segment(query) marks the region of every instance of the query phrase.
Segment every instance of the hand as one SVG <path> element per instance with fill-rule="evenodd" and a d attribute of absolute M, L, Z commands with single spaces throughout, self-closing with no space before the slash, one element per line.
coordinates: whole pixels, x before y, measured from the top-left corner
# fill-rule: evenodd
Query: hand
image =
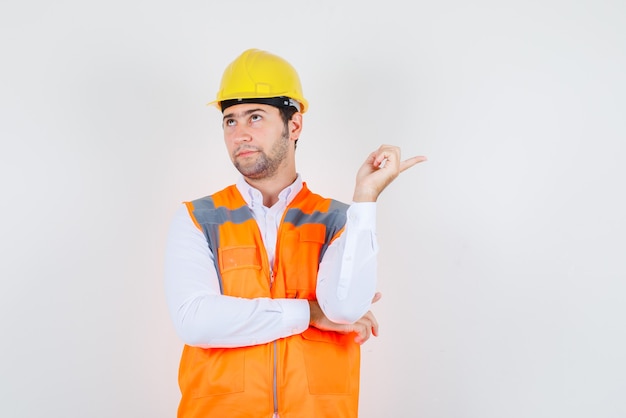
<path fill-rule="evenodd" d="M 401 162 L 399 147 L 390 145 L 381 145 L 378 149 L 370 154 L 357 172 L 356 183 L 354 194 L 353 201 L 358 202 L 376 201 L 381 192 L 402 172 L 411 167 L 421 162 L 426 161 L 426 157 L 422 156 L 415 156 Z"/>
<path fill-rule="evenodd" d="M 373 313 L 369 311 L 353 324 L 341 324 L 330 321 L 324 314 L 317 301 L 309 301 L 311 315 L 310 316 L 310 325 L 324 331 L 335 331 L 343 334 L 356 333 L 355 342 L 361 345 L 367 341 L 371 335 L 378 336 L 379 325 Z M 382 296 L 380 292 L 376 292 L 371 303 L 377 302 Z"/>

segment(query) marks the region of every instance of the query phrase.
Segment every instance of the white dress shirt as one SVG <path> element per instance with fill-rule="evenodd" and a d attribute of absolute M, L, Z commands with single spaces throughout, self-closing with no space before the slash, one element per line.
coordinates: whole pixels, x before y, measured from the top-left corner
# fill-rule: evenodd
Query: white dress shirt
<path fill-rule="evenodd" d="M 201 347 L 239 347 L 265 343 L 302 332 L 309 327 L 310 313 L 308 301 L 301 299 L 244 298 L 222 295 L 212 253 L 202 231 L 196 227 L 184 203 L 174 214 L 168 235 L 165 259 L 165 292 L 169 309 L 176 331 L 186 344 Z M 316 292 L 319 305 L 330 320 L 340 323 L 353 323 L 368 311 L 376 288 L 376 255 L 378 251 L 375 230 L 376 206 L 373 202 L 352 203 L 348 210 L 345 231 L 328 247 L 319 267 Z M 274 262 L 278 229 L 286 208 L 302 188 L 302 180 L 298 174 L 296 181 L 279 194 L 279 200 L 271 207 L 264 206 L 261 192 L 251 187 L 241 176 L 236 186 L 251 210 L 260 230 L 271 266 Z"/>

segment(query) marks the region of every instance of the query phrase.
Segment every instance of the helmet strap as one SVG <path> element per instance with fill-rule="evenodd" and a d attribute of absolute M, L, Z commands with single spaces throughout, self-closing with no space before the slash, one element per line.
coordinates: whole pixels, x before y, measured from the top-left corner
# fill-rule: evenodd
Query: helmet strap
<path fill-rule="evenodd" d="M 220 106 L 223 113 L 228 107 L 239 104 L 250 103 L 270 105 L 276 107 L 293 107 L 300 111 L 300 104 L 296 101 L 288 97 L 282 96 L 281 97 L 259 98 L 254 98 L 232 99 L 221 101 Z"/>

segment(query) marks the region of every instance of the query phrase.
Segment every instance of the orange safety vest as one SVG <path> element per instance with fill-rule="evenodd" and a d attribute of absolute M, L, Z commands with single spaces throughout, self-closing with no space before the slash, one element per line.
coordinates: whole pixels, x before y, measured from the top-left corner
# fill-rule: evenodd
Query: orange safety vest
<path fill-rule="evenodd" d="M 325 331 L 310 326 L 305 332 L 265 344 L 235 348 L 202 348 L 185 345 L 179 371 L 179 383 L 182 395 L 178 413 L 178 418 L 270 418 L 277 412 L 281 418 L 356 418 L 358 414 L 360 347 L 354 341 L 354 335 Z M 347 205 L 312 193 L 305 185 L 287 208 L 278 230 L 277 247 L 274 266 L 270 267 L 260 232 L 249 208 L 234 185 L 210 196 L 186 204 L 196 225 L 202 230 L 213 253 L 223 294 L 248 298 L 258 297 L 316 299 L 316 285 L 319 263 L 327 247 L 342 231 L 345 224 Z"/>

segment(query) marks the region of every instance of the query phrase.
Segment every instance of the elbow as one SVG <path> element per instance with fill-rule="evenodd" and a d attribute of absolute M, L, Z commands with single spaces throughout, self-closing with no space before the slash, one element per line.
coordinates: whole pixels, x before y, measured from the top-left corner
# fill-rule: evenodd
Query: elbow
<path fill-rule="evenodd" d="M 359 320 L 370 310 L 375 293 L 375 285 L 361 288 L 358 292 L 353 291 L 343 295 L 340 295 L 334 292 L 329 295 L 327 292 L 318 292 L 318 302 L 324 314 L 330 321 L 341 324 L 353 324 Z"/>
<path fill-rule="evenodd" d="M 197 347 L 205 349 L 210 347 L 211 349 L 212 345 L 204 339 L 199 337 L 195 335 L 181 335 L 180 337 L 184 344 L 193 347 Z"/>
<path fill-rule="evenodd" d="M 182 318 L 176 318 L 175 323 L 175 330 L 177 334 L 184 344 L 197 347 L 206 348 L 210 347 L 210 336 L 206 335 L 206 333 L 201 333 L 199 328 L 194 324 L 194 321 L 187 321 Z"/>
<path fill-rule="evenodd" d="M 358 321 L 369 309 L 370 305 L 369 302 L 366 306 L 352 307 L 348 306 L 345 304 L 338 304 L 329 306 L 321 305 L 322 310 L 327 318 L 331 321 L 340 324 L 352 324 Z"/>
<path fill-rule="evenodd" d="M 198 313 L 197 305 L 192 304 L 183 304 L 173 311 L 172 315 L 175 331 L 184 344 L 197 347 L 206 348 L 210 347 L 212 341 L 215 336 L 211 326 L 203 321 Z"/>

